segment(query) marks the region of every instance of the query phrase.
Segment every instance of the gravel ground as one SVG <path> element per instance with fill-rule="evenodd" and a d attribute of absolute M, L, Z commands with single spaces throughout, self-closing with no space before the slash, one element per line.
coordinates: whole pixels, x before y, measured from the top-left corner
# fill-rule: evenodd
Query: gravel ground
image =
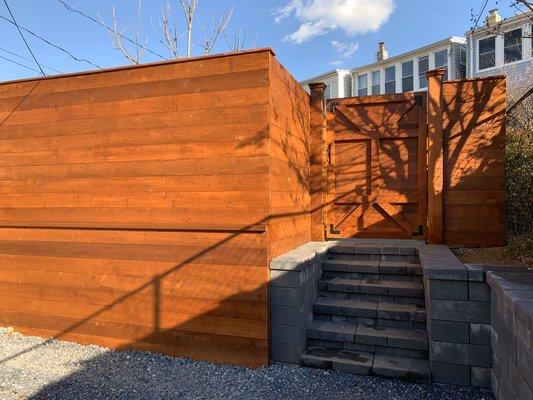
<path fill-rule="evenodd" d="M 396 399 L 400 400 L 441 399 L 493 399 L 491 392 L 448 385 L 425 385 L 297 367 L 273 366 L 255 370 L 238 367 L 217 365 L 180 358 L 174 358 L 148 352 L 128 351 L 115 352 L 96 346 L 84 346 L 72 343 L 24 336 L 7 329 L 0 328 L 0 399 L 129 399 L 336 399 Z"/>

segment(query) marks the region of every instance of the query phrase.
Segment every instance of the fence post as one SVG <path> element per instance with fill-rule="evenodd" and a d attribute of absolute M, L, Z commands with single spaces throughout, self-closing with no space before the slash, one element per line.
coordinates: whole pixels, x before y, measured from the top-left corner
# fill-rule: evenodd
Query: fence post
<path fill-rule="evenodd" d="M 321 241 L 325 240 L 324 224 L 324 195 L 325 191 L 324 180 L 324 162 L 325 124 L 324 93 L 327 86 L 323 83 L 311 83 L 309 86 L 311 91 L 310 106 L 310 183 L 311 205 L 311 240 L 316 241 Z"/>
<path fill-rule="evenodd" d="M 443 227 L 443 198 L 444 176 L 443 131 L 443 115 L 442 111 L 443 93 L 443 80 L 446 70 L 442 68 L 427 72 L 428 90 L 428 242 L 434 244 L 442 244 L 444 240 Z"/>

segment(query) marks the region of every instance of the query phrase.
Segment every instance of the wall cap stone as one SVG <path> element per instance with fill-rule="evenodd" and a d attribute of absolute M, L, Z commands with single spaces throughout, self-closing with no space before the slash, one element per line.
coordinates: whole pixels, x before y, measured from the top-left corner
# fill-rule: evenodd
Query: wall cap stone
<path fill-rule="evenodd" d="M 324 255 L 334 244 L 334 242 L 308 242 L 300 246 L 271 260 L 269 267 L 273 270 L 300 271 L 315 261 L 316 257 Z"/>
<path fill-rule="evenodd" d="M 426 245 L 419 247 L 419 256 L 421 264 L 423 268 L 423 273 L 425 278 L 436 280 L 468 280 L 468 269 L 451 251 L 446 245 Z"/>

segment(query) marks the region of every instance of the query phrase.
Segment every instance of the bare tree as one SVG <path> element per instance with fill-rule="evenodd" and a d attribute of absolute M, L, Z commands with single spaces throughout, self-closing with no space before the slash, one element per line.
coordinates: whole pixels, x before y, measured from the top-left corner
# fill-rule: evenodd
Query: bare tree
<path fill-rule="evenodd" d="M 160 44 L 167 48 L 169 50 L 171 59 L 181 58 L 179 50 L 179 40 L 183 34 L 178 34 L 177 25 L 175 21 L 171 22 L 172 16 L 171 6 L 169 2 L 167 2 L 166 5 L 161 8 L 161 19 L 159 23 L 159 28 L 162 33 L 162 38 L 160 38 L 158 33 L 155 28 L 152 20 L 151 19 L 152 28 L 156 37 Z"/>
<path fill-rule="evenodd" d="M 193 25 L 195 14 L 200 0 L 179 0 L 183 10 L 185 17 L 187 25 L 187 48 L 186 55 L 188 59 L 191 55 L 192 41 Z"/>
<path fill-rule="evenodd" d="M 194 42 L 204 50 L 204 54 L 210 54 L 213 48 L 221 34 L 225 31 L 232 17 L 233 9 L 232 9 L 227 13 L 222 14 L 217 24 L 214 13 L 212 15 L 212 29 L 208 34 L 206 24 L 201 24 L 200 28 L 203 33 L 203 41 L 196 41 Z"/>
<path fill-rule="evenodd" d="M 241 28 L 231 37 L 225 33 L 224 36 L 227 45 L 232 52 L 236 52 L 243 51 L 247 47 L 246 44 L 247 34 L 246 30 Z M 251 48 L 256 47 L 258 38 L 257 35 L 255 35 L 251 45 Z"/>
<path fill-rule="evenodd" d="M 140 43 L 141 25 L 141 18 L 142 0 L 138 0 L 137 13 L 137 21 L 134 36 L 134 49 L 132 50 L 128 49 L 123 40 L 125 31 L 127 30 L 127 22 L 125 27 L 121 29 L 116 14 L 116 12 L 114 5 L 112 9 L 113 23 L 111 28 L 107 26 L 100 15 L 98 15 L 102 24 L 111 37 L 113 41 L 114 48 L 121 52 L 127 60 L 133 64 L 139 64 L 143 53 L 147 45 L 147 40 L 144 46 Z"/>

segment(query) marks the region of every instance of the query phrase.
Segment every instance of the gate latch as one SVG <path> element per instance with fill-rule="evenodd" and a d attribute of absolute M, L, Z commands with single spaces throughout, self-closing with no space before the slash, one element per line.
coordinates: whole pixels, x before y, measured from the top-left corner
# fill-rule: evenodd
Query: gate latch
<path fill-rule="evenodd" d="M 423 234 L 423 225 L 418 225 L 418 230 L 413 232 L 412 233 L 413 236 L 422 236 Z"/>
<path fill-rule="evenodd" d="M 327 148 L 327 161 L 329 166 L 333 165 L 332 164 L 332 144 L 330 143 Z"/>

